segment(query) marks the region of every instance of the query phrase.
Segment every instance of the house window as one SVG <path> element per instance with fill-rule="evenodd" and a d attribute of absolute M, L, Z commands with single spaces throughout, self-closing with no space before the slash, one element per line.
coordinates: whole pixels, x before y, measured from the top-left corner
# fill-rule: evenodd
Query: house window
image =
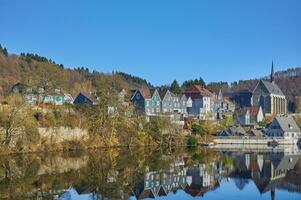
<path fill-rule="evenodd" d="M 157 106 L 161 105 L 160 104 L 159 100 L 158 102 L 157 100 Z"/>

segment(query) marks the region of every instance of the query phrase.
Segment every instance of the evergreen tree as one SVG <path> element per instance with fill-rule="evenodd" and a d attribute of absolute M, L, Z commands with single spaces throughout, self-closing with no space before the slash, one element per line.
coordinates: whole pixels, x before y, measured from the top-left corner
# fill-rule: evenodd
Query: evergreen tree
<path fill-rule="evenodd" d="M 170 87 L 170 91 L 174 93 L 175 94 L 180 94 L 181 93 L 181 89 L 177 81 L 175 80 L 174 80 Z"/>
<path fill-rule="evenodd" d="M 5 48 L 2 50 L 5 56 L 8 56 L 8 52 L 6 48 Z"/>
<path fill-rule="evenodd" d="M 185 81 L 182 85 L 182 88 L 188 88 L 193 85 L 199 85 L 205 87 L 206 87 L 205 81 L 200 77 L 201 78 L 193 80 L 189 80 Z"/>

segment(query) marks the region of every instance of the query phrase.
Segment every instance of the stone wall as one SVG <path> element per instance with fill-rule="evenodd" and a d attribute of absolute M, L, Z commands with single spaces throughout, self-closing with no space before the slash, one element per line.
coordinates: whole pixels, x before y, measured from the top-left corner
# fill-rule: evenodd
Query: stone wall
<path fill-rule="evenodd" d="M 38 132 L 40 133 L 41 138 L 46 139 L 50 141 L 52 141 L 52 143 L 58 143 L 66 141 L 75 141 L 73 140 L 81 141 L 85 140 L 88 138 L 88 134 L 87 130 L 84 130 L 79 128 L 75 128 L 73 129 L 64 127 L 60 127 L 58 128 L 38 128 Z"/>

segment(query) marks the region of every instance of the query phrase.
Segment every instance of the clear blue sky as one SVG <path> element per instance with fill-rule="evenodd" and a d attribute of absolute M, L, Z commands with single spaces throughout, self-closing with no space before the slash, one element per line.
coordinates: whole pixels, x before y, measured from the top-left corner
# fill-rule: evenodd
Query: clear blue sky
<path fill-rule="evenodd" d="M 174 78 L 180 82 L 201 76 L 206 82 L 223 80 L 231 82 L 235 80 L 259 77 L 269 74 L 272 58 L 274 61 L 276 70 L 285 69 L 289 67 L 301 66 L 301 0 L 150 0 L 105 0 L 25 0 L 0 0 L 0 43 L 8 48 L 10 53 L 31 52 L 50 58 L 69 67 L 83 66 L 100 71 L 107 72 L 114 70 L 122 71 L 143 77 L 157 85 L 170 83 Z"/>

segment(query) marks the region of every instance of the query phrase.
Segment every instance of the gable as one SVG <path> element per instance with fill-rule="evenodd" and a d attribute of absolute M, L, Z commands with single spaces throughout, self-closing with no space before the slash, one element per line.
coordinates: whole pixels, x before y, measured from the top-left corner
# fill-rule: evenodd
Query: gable
<path fill-rule="evenodd" d="M 140 90 L 137 90 L 134 94 L 134 95 L 132 99 L 133 101 L 133 99 L 138 101 L 142 99 L 143 101 L 144 99 L 144 98 Z"/>
<path fill-rule="evenodd" d="M 263 94 L 269 94 L 269 90 L 267 88 L 263 83 L 262 81 L 259 81 L 256 87 L 253 92 L 255 94 L 260 94 L 258 95 Z"/>
<path fill-rule="evenodd" d="M 157 90 L 155 90 L 154 94 L 153 92 L 152 100 L 156 101 L 160 101 L 161 99 L 159 94 Z"/>
<path fill-rule="evenodd" d="M 88 104 L 93 104 L 93 102 L 90 98 L 85 95 L 81 93 L 79 94 L 78 95 L 75 99 L 74 101 L 75 103 Z"/>
<path fill-rule="evenodd" d="M 167 92 L 166 92 L 162 101 L 169 101 L 171 96 L 171 94 L 168 89 Z"/>

